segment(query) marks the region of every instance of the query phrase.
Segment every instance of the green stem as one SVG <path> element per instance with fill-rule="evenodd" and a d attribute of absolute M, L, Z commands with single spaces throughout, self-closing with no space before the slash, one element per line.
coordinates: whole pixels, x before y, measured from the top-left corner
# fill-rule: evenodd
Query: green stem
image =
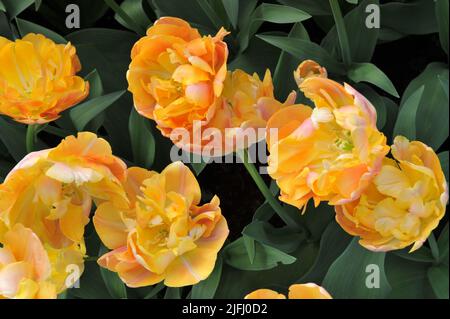
<path fill-rule="evenodd" d="M 140 35 L 144 35 L 145 34 L 145 30 L 132 19 L 116 2 L 115 0 L 104 0 L 104 1 L 114 12 L 118 14 L 133 31 Z"/>
<path fill-rule="evenodd" d="M 247 150 L 240 150 L 236 153 L 241 159 L 245 167 L 259 189 L 267 201 L 277 214 L 288 226 L 292 226 L 301 229 L 306 236 L 309 237 L 309 231 L 302 225 L 295 220 L 283 207 L 275 198 L 266 184 L 258 172 L 254 164 L 249 161 L 249 155 Z"/>
<path fill-rule="evenodd" d="M 97 261 L 99 257 L 97 256 L 91 256 L 84 258 L 84 261 L 87 262 L 97 262 Z"/>
<path fill-rule="evenodd" d="M 29 124 L 27 128 L 26 137 L 26 149 L 27 153 L 33 152 L 36 140 L 36 137 L 39 125 L 37 124 Z"/>
<path fill-rule="evenodd" d="M 349 42 L 348 35 L 345 24 L 343 16 L 339 5 L 338 0 L 329 0 L 335 22 L 339 40 L 342 57 L 344 64 L 347 66 L 351 65 L 352 61 Z"/>
<path fill-rule="evenodd" d="M 439 248 L 437 244 L 437 242 L 433 233 L 432 232 L 428 238 L 428 240 L 432 255 L 436 262 L 438 262 L 440 258 L 439 257 Z"/>

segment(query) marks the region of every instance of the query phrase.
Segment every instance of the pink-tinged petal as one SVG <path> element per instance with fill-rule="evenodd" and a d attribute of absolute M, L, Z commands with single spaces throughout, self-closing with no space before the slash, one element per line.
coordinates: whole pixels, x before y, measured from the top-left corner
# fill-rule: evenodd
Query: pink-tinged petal
<path fill-rule="evenodd" d="M 168 165 L 160 174 L 165 177 L 166 189 L 167 193 L 171 192 L 175 192 L 179 194 L 184 196 L 188 201 L 189 205 L 196 205 L 200 202 L 201 196 L 201 192 L 200 187 L 195 177 L 188 167 L 181 162 L 175 162 Z"/>
<path fill-rule="evenodd" d="M 222 215 L 220 219 L 216 224 L 212 232 L 208 237 L 203 237 L 195 242 L 199 248 L 206 249 L 217 252 L 221 249 L 225 241 L 229 234 L 229 231 L 226 219 Z"/>
<path fill-rule="evenodd" d="M 115 249 L 126 245 L 128 233 L 128 228 L 123 219 L 123 213 L 118 209 L 110 202 L 107 202 L 100 205 L 97 209 L 94 216 L 93 221 L 96 231 L 102 241 L 104 245 L 110 249 Z"/>
<path fill-rule="evenodd" d="M 9 180 L 12 175 L 18 170 L 21 169 L 25 169 L 34 166 L 39 160 L 47 158 L 47 156 L 50 151 L 50 149 L 46 149 L 48 150 L 44 150 L 30 153 L 23 158 L 9 173 L 5 179 L 5 182 Z"/>
<path fill-rule="evenodd" d="M 10 250 L 3 247 L 0 247 L 0 270 L 3 265 L 4 265 L 15 262 L 16 260 L 14 256 Z"/>
<path fill-rule="evenodd" d="M 13 297 L 18 290 L 20 282 L 24 278 L 32 276 L 32 270 L 30 266 L 27 262 L 22 261 L 10 264 L 0 268 L 0 296 Z"/>
<path fill-rule="evenodd" d="M 375 108 L 369 100 L 356 90 L 348 84 L 346 82 L 344 85 L 346 91 L 354 97 L 354 103 L 360 108 L 364 115 L 368 118 L 370 122 L 369 123 L 374 127 L 376 127 L 377 119 L 377 113 Z"/>

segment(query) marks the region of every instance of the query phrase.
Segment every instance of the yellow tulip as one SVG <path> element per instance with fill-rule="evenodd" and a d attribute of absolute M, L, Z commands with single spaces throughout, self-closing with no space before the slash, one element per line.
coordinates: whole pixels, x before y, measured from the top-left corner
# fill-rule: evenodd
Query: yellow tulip
<path fill-rule="evenodd" d="M 56 44 L 51 40 L 42 35 L 30 33 L 21 39 L 13 41 L 0 37 L 0 85 L 0 114 L 4 114 L 19 122 L 30 124 L 40 124 L 56 120 L 61 112 L 75 105 L 87 97 L 89 90 L 89 84 L 75 74 L 82 69 L 74 47 L 70 44 Z"/>
<path fill-rule="evenodd" d="M 221 214 L 218 197 L 214 197 L 210 203 L 199 206 L 201 195 L 199 184 L 189 169 L 180 162 L 175 162 L 166 167 L 160 174 L 140 168 L 129 168 L 127 181 L 123 184 L 129 196 L 130 205 L 129 209 L 120 209 L 110 202 L 104 202 L 98 208 L 93 219 L 96 230 L 102 241 L 112 251 L 102 256 L 98 261 L 99 265 L 117 273 L 128 287 L 139 287 L 152 285 L 162 281 L 168 287 L 180 287 L 195 284 L 209 276 L 214 267 L 217 255 L 229 233 L 226 220 Z"/>
<path fill-rule="evenodd" d="M 68 273 L 66 270 L 67 266 L 76 266 L 78 270 L 78 275 L 72 279 L 77 280 L 83 271 L 83 263 L 84 247 L 76 246 L 66 248 L 59 250 L 55 250 L 49 247 L 50 253 L 35 234 L 29 229 L 20 224 L 16 224 L 12 229 L 5 234 L 2 242 L 3 246 L 0 250 L 0 299 L 4 298 L 27 299 L 53 299 L 67 288 L 66 281 Z"/>
<path fill-rule="evenodd" d="M 272 116 L 267 125 L 268 130 L 275 129 L 279 131 L 276 139 L 268 135 L 267 142 L 270 154 L 268 172 L 277 183 L 281 191 L 280 200 L 304 210 L 308 201 L 312 198 L 316 207 L 322 201 L 329 201 L 330 205 L 342 204 L 356 199 L 367 186 L 372 178 L 381 168 L 382 160 L 389 150 L 385 136 L 376 129 L 376 111 L 369 101 L 347 84 L 343 86 L 318 74 L 311 74 L 301 81 L 300 88 L 306 96 L 314 102 L 315 108 L 302 105 L 294 105 L 283 108 Z"/>
<path fill-rule="evenodd" d="M 63 140 L 57 147 L 29 154 L 9 173 L 4 182 L 0 186 L 0 219 L 3 225 L 0 229 L 10 229 L 18 223 L 30 228 L 45 243 L 56 249 L 62 248 L 83 242 L 84 227 L 88 223 L 93 198 L 98 203 L 107 200 L 113 200 L 117 205 L 128 206 L 127 199 L 120 181 L 125 179 L 126 167 L 124 163 L 112 154 L 109 144 L 92 133 L 78 133 L 78 137 L 70 136 Z"/>
<path fill-rule="evenodd" d="M 413 244 L 410 252 L 419 249 L 444 216 L 446 205 L 448 201 L 448 187 L 438 157 L 432 149 L 421 142 L 415 141 L 411 142 L 404 137 L 397 136 L 392 147 L 392 154 L 395 159 L 386 159 L 380 171 L 371 184 L 358 200 L 336 207 L 336 220 L 349 234 L 360 237 L 360 244 L 366 248 L 375 251 L 388 251 L 403 248 Z"/>
<path fill-rule="evenodd" d="M 324 288 L 313 283 L 307 283 L 305 284 L 295 284 L 290 286 L 289 289 L 288 299 L 333 299 L 330 295 Z M 275 291 L 268 289 L 259 289 L 245 296 L 245 299 L 286 299 L 286 296 Z"/>

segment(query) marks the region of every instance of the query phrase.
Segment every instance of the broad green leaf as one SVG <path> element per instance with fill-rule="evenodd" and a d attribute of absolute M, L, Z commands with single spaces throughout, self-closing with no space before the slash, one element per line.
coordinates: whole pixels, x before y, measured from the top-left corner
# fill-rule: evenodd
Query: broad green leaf
<path fill-rule="evenodd" d="M 428 269 L 427 275 L 434 292 L 436 296 L 440 299 L 449 299 L 449 265 L 442 264 L 438 266 L 433 266 Z"/>
<path fill-rule="evenodd" d="M 346 233 L 335 221 L 332 221 L 324 231 L 320 240 L 320 247 L 317 259 L 316 259 L 314 264 L 308 272 L 297 281 L 298 283 L 313 282 L 319 284 L 321 284 L 328 270 L 332 264 L 344 251 L 351 241 L 351 236 Z"/>
<path fill-rule="evenodd" d="M 127 293 L 125 285 L 119 277 L 117 273 L 109 271 L 109 270 L 100 266 L 100 271 L 102 278 L 109 293 L 113 298 L 120 299 L 127 299 Z M 99 252 L 100 256 L 108 252 L 108 249 L 102 245 L 101 246 Z"/>
<path fill-rule="evenodd" d="M 253 264 L 255 256 L 256 251 L 255 244 L 255 240 L 252 238 L 244 234 L 243 234 L 242 238 L 243 238 L 245 249 L 246 247 L 247 254 L 249 258 L 250 263 Z"/>
<path fill-rule="evenodd" d="M 442 169 L 445 175 L 447 181 L 449 181 L 449 151 L 446 151 L 438 154 L 440 160 Z"/>
<path fill-rule="evenodd" d="M 297 0 L 278 0 L 278 2 L 296 8 L 300 9 L 314 16 L 327 15 L 331 15 L 331 12 L 330 7 L 328 1 L 306 0 L 299 1 Z"/>
<path fill-rule="evenodd" d="M 142 298 L 145 299 L 150 299 L 154 298 L 157 294 L 165 288 L 164 282 L 160 282 L 160 283 L 152 287 L 150 292 L 149 292 Z"/>
<path fill-rule="evenodd" d="M 70 116 L 74 124 L 78 131 L 82 131 L 89 122 L 111 105 L 119 99 L 126 91 L 120 91 L 111 93 L 82 103 L 70 110 Z"/>
<path fill-rule="evenodd" d="M 349 78 L 353 81 L 357 83 L 362 82 L 367 82 L 372 84 L 380 88 L 386 92 L 396 97 L 400 97 L 392 82 L 378 67 L 371 63 L 354 63 L 350 68 L 347 74 Z"/>
<path fill-rule="evenodd" d="M 140 166 L 148 169 L 152 167 L 155 157 L 155 140 L 149 126 L 147 125 L 148 120 L 137 113 L 135 109 L 133 108 L 130 114 L 129 125 L 129 129 L 131 141 L 131 146 L 133 153 L 133 162 Z"/>
<path fill-rule="evenodd" d="M 446 82 L 448 82 L 449 76 L 448 66 L 440 63 L 431 63 L 426 68 L 419 76 L 410 82 L 402 97 L 400 108 L 400 113 L 403 108 L 406 101 L 419 87 L 424 86 L 424 90 L 418 106 L 417 113 L 415 118 L 416 132 L 416 139 L 422 141 L 436 150 L 443 144 L 449 135 L 449 120 L 448 93 L 444 88 Z"/>
<path fill-rule="evenodd" d="M 146 30 L 151 24 L 151 22 L 144 9 L 143 2 L 146 0 L 125 0 L 119 5 L 122 9 L 142 30 Z M 120 24 L 129 29 L 133 31 L 133 26 L 123 19 L 120 15 L 116 13 L 115 18 Z"/>
<path fill-rule="evenodd" d="M 411 253 L 409 252 L 410 248 L 407 248 L 400 250 L 395 251 L 392 253 L 404 259 L 413 261 L 415 262 L 419 262 L 430 263 L 434 262 L 434 259 L 429 248 L 423 245 L 420 249 Z"/>
<path fill-rule="evenodd" d="M 392 30 L 404 35 L 417 34 L 430 34 L 438 31 L 437 23 L 435 15 L 434 1 L 426 0 L 411 0 L 413 1 L 403 2 L 396 1 L 386 3 L 380 6 L 381 23 L 381 27 Z"/>
<path fill-rule="evenodd" d="M 299 9 L 282 5 L 271 4 L 263 3 L 256 8 L 249 18 L 250 21 L 246 28 L 241 30 L 239 35 L 240 47 L 240 51 L 243 52 L 247 48 L 249 41 L 261 26 L 263 22 L 269 22 L 282 24 L 287 23 L 292 23 L 301 22 L 310 18 L 311 16 L 307 13 Z"/>
<path fill-rule="evenodd" d="M 402 106 L 399 112 L 396 123 L 394 129 L 394 136 L 401 135 L 406 137 L 411 140 L 416 139 L 416 119 L 417 113 L 424 90 L 424 86 L 422 86 L 410 96 L 408 98 Z"/>
<path fill-rule="evenodd" d="M 390 99 L 386 97 L 382 97 L 382 98 L 384 102 L 386 113 L 386 122 L 383 129 L 384 134 L 387 136 L 388 140 L 388 145 L 389 143 L 390 145 L 393 140 L 393 133 L 395 124 L 398 114 L 399 110 L 399 106 L 393 101 Z"/>
<path fill-rule="evenodd" d="M 11 155 L 16 161 L 20 161 L 27 153 L 25 146 L 26 129 L 25 125 L 21 125 L 11 122 L 0 116 L 0 139 L 5 145 Z"/>
<path fill-rule="evenodd" d="M 145 35 L 145 28 L 138 24 L 135 18 L 129 16 L 127 12 L 125 12 L 123 7 L 118 4 L 115 0 L 104 0 L 105 3 L 115 12 L 116 16 L 120 17 L 125 26 L 129 28 L 139 35 Z"/>
<path fill-rule="evenodd" d="M 379 28 L 368 28 L 366 25 L 366 20 L 368 13 L 365 11 L 368 5 L 374 4 L 375 5 L 379 5 L 379 0 L 364 0 L 356 7 L 347 13 L 344 17 L 345 28 L 349 36 L 349 49 L 351 58 L 353 62 L 369 62 L 372 58 L 377 42 L 379 34 Z M 322 41 L 322 46 L 329 52 L 336 54 L 339 59 L 342 59 L 341 52 L 339 49 L 339 41 L 336 27 L 334 25 Z"/>
<path fill-rule="evenodd" d="M 440 262 L 447 265 L 449 264 L 449 224 L 448 221 L 444 229 L 441 233 L 438 240 L 439 254 L 440 258 Z"/>
<path fill-rule="evenodd" d="M 442 48 L 448 55 L 449 51 L 448 52 L 449 46 L 448 42 L 449 40 L 449 0 L 436 0 L 435 10 L 439 29 L 439 36 Z"/>
<path fill-rule="evenodd" d="M 90 261 L 85 263 L 85 268 L 80 280 L 79 288 L 71 288 L 67 290 L 68 296 L 84 299 L 111 299 L 112 297 L 109 293 L 101 274 L 100 267 L 96 262 Z"/>
<path fill-rule="evenodd" d="M 191 299 L 210 299 L 214 298 L 214 296 L 218 287 L 222 273 L 222 269 L 223 263 L 222 258 L 219 256 L 216 262 L 215 268 L 208 278 L 193 286 L 191 293 Z"/>
<path fill-rule="evenodd" d="M 283 100 L 287 97 L 292 90 L 297 90 L 297 85 L 293 76 L 290 76 L 298 66 L 300 61 L 288 53 L 283 51 L 280 55 L 273 75 L 273 81 L 275 89 L 275 94 L 278 99 Z M 288 37 L 293 38 L 297 38 L 305 40 L 309 40 L 309 36 L 306 29 L 302 23 L 297 23 L 293 25 Z"/>
<path fill-rule="evenodd" d="M 277 249 L 255 242 L 255 257 L 253 263 L 250 262 L 245 245 L 241 236 L 241 238 L 228 245 L 224 250 L 224 258 L 226 263 L 238 269 L 245 270 L 253 270 L 253 271 L 270 269 L 275 267 L 279 264 L 291 264 L 296 261 L 296 258 Z"/>
<path fill-rule="evenodd" d="M 316 241 L 320 241 L 321 237 L 331 221 L 335 219 L 335 213 L 333 207 L 325 203 L 321 203 L 318 207 L 314 207 L 314 205 L 310 204 L 308 206 L 305 214 L 302 215 L 299 209 L 293 206 L 288 205 L 284 206 L 285 209 L 291 211 L 294 217 L 296 215 L 299 222 L 307 228 L 311 235 L 310 240 Z"/>
<path fill-rule="evenodd" d="M 234 29 L 236 29 L 238 24 L 239 12 L 239 0 L 222 0 L 223 5 L 225 9 L 229 20 Z"/>
<path fill-rule="evenodd" d="M 22 37 L 29 33 L 43 34 L 44 35 L 55 42 L 59 44 L 63 44 L 67 43 L 67 40 L 63 37 L 55 32 L 46 28 L 31 22 L 18 18 L 16 18 L 17 26 L 20 33 Z"/>
<path fill-rule="evenodd" d="M 286 253 L 291 253 L 296 250 L 305 238 L 304 234 L 296 232 L 291 229 L 287 227 L 277 228 L 266 222 L 260 221 L 254 221 L 245 227 L 242 233 L 247 236 L 254 239 L 258 242 L 262 244 L 270 246 L 280 250 Z"/>
<path fill-rule="evenodd" d="M 0 11 L 6 12 L 6 9 L 2 1 L 3 0 L 0 0 Z"/>
<path fill-rule="evenodd" d="M 274 216 L 275 212 L 274 210 L 268 202 L 265 202 L 256 210 L 253 217 L 253 221 L 266 221 L 270 220 L 271 217 Z"/>
<path fill-rule="evenodd" d="M 342 64 L 340 63 L 324 49 L 318 45 L 312 42 L 306 40 L 286 37 L 280 36 L 276 36 L 259 34 L 257 37 L 289 53 L 301 61 L 309 59 L 313 59 L 314 60 L 321 65 L 327 68 L 330 72 L 340 74 L 344 74 L 344 69 Z"/>
<path fill-rule="evenodd" d="M 9 161 L 4 160 L 0 158 L 0 183 L 3 182 L 4 179 L 13 167 L 13 164 L 8 162 Z"/>
<path fill-rule="evenodd" d="M 358 242 L 358 238 L 354 238 L 350 244 L 342 254 L 333 262 L 326 275 L 322 285 L 333 297 L 339 299 L 362 298 L 385 298 L 389 293 L 391 288 L 387 279 L 384 271 L 385 253 L 379 252 L 372 252 L 362 247 Z"/>
<path fill-rule="evenodd" d="M 88 100 L 102 96 L 104 91 L 103 86 L 103 84 L 100 75 L 96 69 L 95 69 L 85 77 L 85 80 L 89 82 L 90 86 L 89 89 L 89 93 Z"/>
<path fill-rule="evenodd" d="M 165 294 L 164 299 L 181 299 L 181 288 L 177 288 L 167 287 Z"/>
<path fill-rule="evenodd" d="M 214 26 L 218 29 L 225 25 L 225 24 L 224 20 L 223 22 L 217 11 L 213 8 L 212 4 L 213 3 L 208 0 L 195 0 L 206 15 Z"/>
<path fill-rule="evenodd" d="M 385 265 L 385 271 L 390 285 L 392 289 L 387 298 L 400 299 L 414 299 L 435 298 L 427 278 L 427 269 L 429 268 L 429 264 L 421 262 L 416 262 L 404 259 L 393 254 L 388 253 L 386 256 Z"/>
<path fill-rule="evenodd" d="M 34 3 L 35 0 L 2 0 L 3 5 L 5 8 L 11 20 L 13 19 L 22 12 Z"/>

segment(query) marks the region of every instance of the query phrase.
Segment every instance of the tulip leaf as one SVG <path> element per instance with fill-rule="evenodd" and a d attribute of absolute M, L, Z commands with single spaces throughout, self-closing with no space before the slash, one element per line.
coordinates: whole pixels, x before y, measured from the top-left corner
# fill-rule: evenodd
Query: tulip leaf
<path fill-rule="evenodd" d="M 392 253 L 404 259 L 413 261 L 418 262 L 430 263 L 434 262 L 434 259 L 430 250 L 428 247 L 423 246 L 418 250 L 417 250 L 412 253 L 409 252 L 410 248 L 407 248 L 400 250 L 395 251 Z"/>
<path fill-rule="evenodd" d="M 449 299 L 449 266 L 444 264 L 440 264 L 442 265 L 434 266 L 430 267 L 427 272 L 428 278 L 435 294 L 439 299 Z"/>
<path fill-rule="evenodd" d="M 248 237 L 255 239 L 259 243 L 271 246 L 282 251 L 286 253 L 291 253 L 296 250 L 301 243 L 305 239 L 304 234 L 296 232 L 287 227 L 277 228 L 266 222 L 260 221 L 254 221 L 245 227 L 242 233 Z"/>
<path fill-rule="evenodd" d="M 447 223 L 443 231 L 442 231 L 438 240 L 439 254 L 440 259 L 438 260 L 442 263 L 448 265 L 449 263 L 449 224 L 447 221 Z"/>
<path fill-rule="evenodd" d="M 124 0 L 120 5 L 121 9 L 138 25 L 140 30 L 145 30 L 152 24 L 144 9 L 143 4 L 144 0 Z M 129 24 L 127 20 L 126 22 L 120 15 L 116 13 L 115 18 L 120 24 L 132 31 L 134 26 Z"/>
<path fill-rule="evenodd" d="M 388 141 L 388 145 L 393 139 L 393 133 L 396 120 L 398 116 L 399 108 L 397 104 L 393 101 L 390 99 L 386 97 L 382 97 L 382 98 L 384 102 L 386 113 L 386 122 L 383 129 L 383 133 L 387 136 Z"/>
<path fill-rule="evenodd" d="M 437 0 L 435 5 L 435 9 L 439 30 L 439 36 L 442 48 L 448 55 L 449 51 L 448 52 L 449 46 L 448 42 L 449 40 L 449 0 Z"/>
<path fill-rule="evenodd" d="M 131 141 L 131 146 L 133 153 L 133 159 L 134 163 L 142 167 L 147 168 L 151 168 L 153 164 L 155 157 L 155 140 L 148 124 L 147 125 L 148 120 L 137 113 L 135 109 L 133 108 L 130 114 L 129 124 L 129 128 Z"/>
<path fill-rule="evenodd" d="M 9 161 L 4 160 L 0 158 L 0 183 L 3 182 L 4 179 L 13 167 L 13 164 L 8 162 Z"/>
<path fill-rule="evenodd" d="M 102 96 L 104 90 L 102 81 L 98 72 L 95 68 L 94 70 L 85 77 L 85 80 L 89 82 L 90 86 L 89 91 L 89 95 L 87 100 L 91 100 L 98 97 Z M 93 132 L 97 132 L 104 122 L 105 118 L 105 113 L 103 112 L 94 117 L 94 119 L 89 122 L 85 129 L 85 130 Z"/>
<path fill-rule="evenodd" d="M 69 299 L 74 297 L 84 299 L 111 299 L 112 297 L 109 292 L 102 277 L 100 267 L 96 262 L 86 262 L 84 271 L 80 279 L 79 288 L 74 287 L 67 290 L 68 298 Z"/>
<path fill-rule="evenodd" d="M 415 121 L 416 131 L 415 138 L 423 142 L 436 150 L 443 144 L 449 135 L 449 108 L 448 89 L 446 89 L 449 77 L 449 73 L 448 66 L 440 63 L 431 63 L 426 68 L 419 76 L 410 82 L 403 95 L 400 106 L 400 114 L 410 96 L 422 86 L 424 86 L 424 90 L 417 107 L 417 113 L 414 119 L 410 118 L 406 125 L 414 125 Z"/>
<path fill-rule="evenodd" d="M 379 5 L 379 0 L 364 0 L 356 7 L 347 13 L 344 17 L 344 24 L 349 36 L 348 42 L 351 60 L 355 62 L 367 62 L 371 61 L 378 40 L 379 32 L 379 28 L 369 28 L 366 24 L 367 15 L 366 8 L 370 5 Z M 337 30 L 336 26 L 333 26 L 322 41 L 322 45 L 328 52 L 332 52 L 340 59 L 342 59 Z"/>
<path fill-rule="evenodd" d="M 224 251 L 224 256 L 226 263 L 238 269 L 245 270 L 253 270 L 251 271 L 271 269 L 275 267 L 279 264 L 291 264 L 295 262 L 296 258 L 281 251 L 275 248 L 255 242 L 255 255 L 253 263 L 250 262 L 242 236 L 241 238 L 228 245 Z"/>
<path fill-rule="evenodd" d="M 394 129 L 394 136 L 401 135 L 406 137 L 411 140 L 416 139 L 416 126 L 415 122 L 417 113 L 424 90 L 424 86 L 421 86 L 406 100 L 399 112 L 396 123 Z"/>
<path fill-rule="evenodd" d="M 13 19 L 22 12 L 34 3 L 35 0 L 20 0 L 22 1 L 14 0 L 2 0 L 3 5 L 11 20 Z"/>
<path fill-rule="evenodd" d="M 164 282 L 163 281 L 152 287 L 151 288 L 150 292 L 149 292 L 142 298 L 145 299 L 151 299 L 153 298 L 160 292 L 165 288 Z"/>
<path fill-rule="evenodd" d="M 256 210 L 253 217 L 253 221 L 268 221 L 275 213 L 275 212 L 271 205 L 267 202 L 265 202 Z"/>
<path fill-rule="evenodd" d="M 387 254 L 386 256 L 385 265 L 386 275 L 390 284 L 392 289 L 387 298 L 399 299 L 398 298 L 416 299 L 434 298 L 434 294 L 427 278 L 427 269 L 429 268 L 429 264 L 421 262 L 416 262 L 402 258 L 394 254 Z"/>
<path fill-rule="evenodd" d="M 320 240 L 320 245 L 319 252 L 314 264 L 308 272 L 296 282 L 310 282 L 321 283 L 323 280 L 328 270 L 332 264 L 344 251 L 351 241 L 351 237 L 334 221 L 328 223 L 328 227 L 324 230 Z"/>
<path fill-rule="evenodd" d="M 384 271 L 385 253 L 381 252 L 372 252 L 362 247 L 358 242 L 358 238 L 354 238 L 350 244 L 346 249 L 333 263 L 330 267 L 324 279 L 322 285 L 333 297 L 338 299 L 359 298 L 382 298 L 387 296 L 391 289 Z"/>
<path fill-rule="evenodd" d="M 56 43 L 61 44 L 66 44 L 67 40 L 63 37 L 57 33 L 44 27 L 43 27 L 32 22 L 27 21 L 19 18 L 16 18 L 17 26 L 20 33 L 23 38 L 26 34 L 31 33 L 42 34 L 52 40 Z"/>
<path fill-rule="evenodd" d="M 372 84 L 380 88 L 386 92 L 396 97 L 400 97 L 395 87 L 391 81 L 378 67 L 371 63 L 354 63 L 350 68 L 347 74 L 349 78 L 353 81 L 357 83 L 362 82 L 367 82 Z"/>
<path fill-rule="evenodd" d="M 344 73 L 343 65 L 340 63 L 324 49 L 318 45 L 307 40 L 287 37 L 259 34 L 257 37 L 286 52 L 292 55 L 301 61 L 309 59 L 312 59 L 321 65 L 325 67 L 331 72 L 339 74 Z"/>
<path fill-rule="evenodd" d="M 191 299 L 210 299 L 214 298 L 214 296 L 219 284 L 222 272 L 223 261 L 220 255 L 217 259 L 215 267 L 213 271 L 208 278 L 193 286 L 191 293 Z"/>
<path fill-rule="evenodd" d="M 438 154 L 441 164 L 441 166 L 447 181 L 449 181 L 449 151 L 445 151 Z"/>
<path fill-rule="evenodd" d="M 229 20 L 232 26 L 236 29 L 238 24 L 239 12 L 239 0 L 221 0 Z"/>
<path fill-rule="evenodd" d="M 127 293 L 125 285 L 121 279 L 119 278 L 118 274 L 100 266 L 100 272 L 103 280 L 108 291 L 113 298 L 118 299 L 127 299 Z M 100 256 L 108 252 L 108 250 L 105 246 L 101 245 L 99 252 Z"/>
<path fill-rule="evenodd" d="M 0 140 L 3 142 L 13 158 L 17 161 L 19 161 L 26 155 L 25 140 L 25 126 L 22 127 L 15 123 L 11 123 L 0 115 Z"/>
<path fill-rule="evenodd" d="M 164 297 L 164 299 L 181 299 L 181 289 L 177 287 L 167 287 Z"/>
<path fill-rule="evenodd" d="M 92 99 L 82 103 L 70 110 L 70 116 L 74 124 L 78 131 L 82 131 L 90 121 L 110 106 L 120 98 L 125 92 L 124 90 L 115 92 L 99 97 Z"/>
<path fill-rule="evenodd" d="M 277 1 L 288 6 L 300 9 L 314 16 L 332 15 L 331 14 L 331 12 L 330 7 L 327 1 L 307 0 L 297 1 L 299 0 L 279 0 Z"/>

